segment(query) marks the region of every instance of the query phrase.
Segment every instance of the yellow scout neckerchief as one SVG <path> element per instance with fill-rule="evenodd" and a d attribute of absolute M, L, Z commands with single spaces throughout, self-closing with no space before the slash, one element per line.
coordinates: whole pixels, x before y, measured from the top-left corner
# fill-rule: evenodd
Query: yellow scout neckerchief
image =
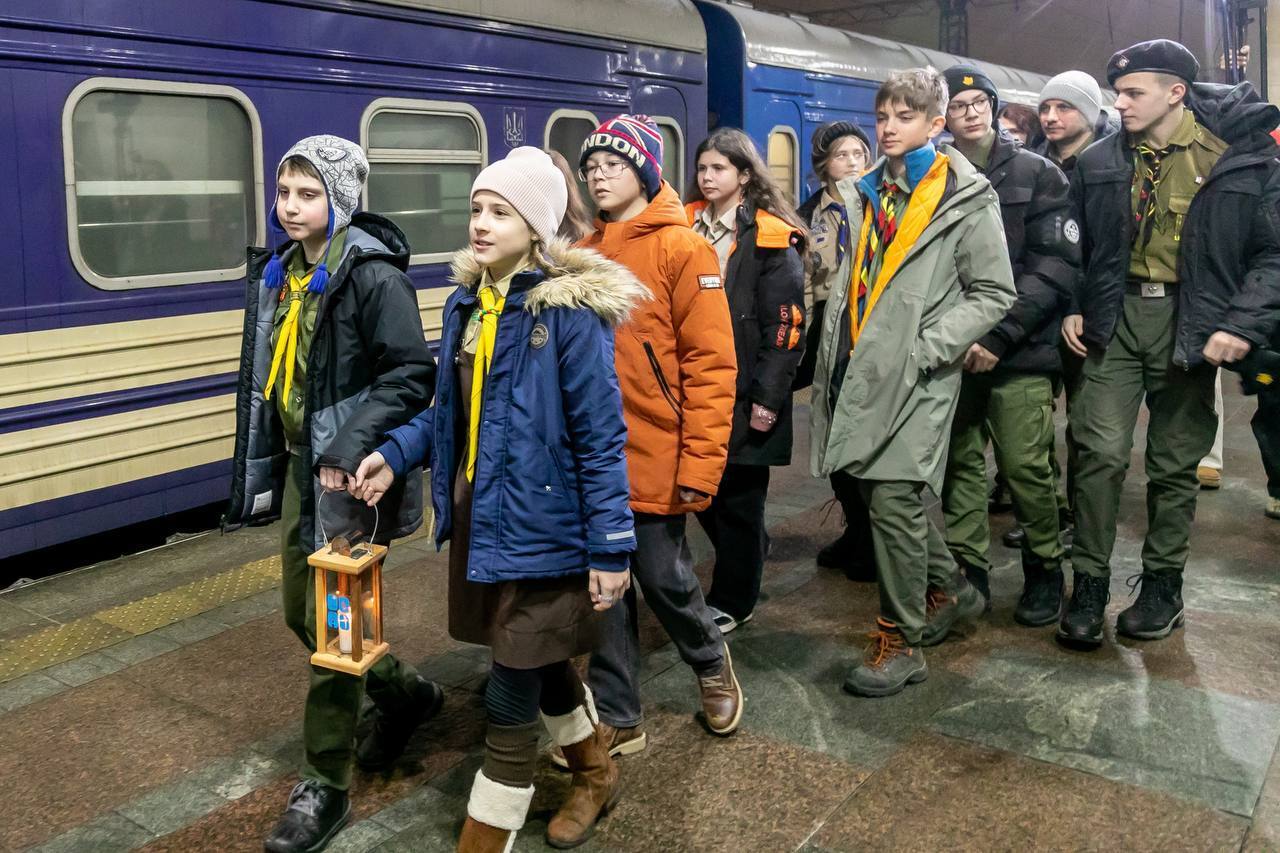
<path fill-rule="evenodd" d="M 299 320 L 304 302 L 308 292 L 307 288 L 313 273 L 300 277 L 291 271 L 288 276 L 288 289 L 286 297 L 290 302 L 273 354 L 270 372 L 264 392 L 264 398 L 270 399 L 282 361 L 284 365 L 283 407 L 287 411 L 290 399 L 290 393 L 296 360 Z"/>
<path fill-rule="evenodd" d="M 478 436 L 483 394 L 484 381 L 490 368 L 495 348 L 498 323 L 505 304 L 505 298 L 492 283 L 481 287 L 479 294 L 481 325 L 472 376 L 466 477 L 469 482 L 474 481 L 478 444 Z"/>

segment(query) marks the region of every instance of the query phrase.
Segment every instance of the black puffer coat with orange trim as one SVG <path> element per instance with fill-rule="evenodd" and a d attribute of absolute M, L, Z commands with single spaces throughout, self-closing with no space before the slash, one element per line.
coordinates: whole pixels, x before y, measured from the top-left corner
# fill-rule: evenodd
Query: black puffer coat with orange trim
<path fill-rule="evenodd" d="M 725 270 L 724 284 L 732 319 L 738 371 L 728 462 L 746 465 L 789 466 L 793 441 L 791 386 L 804 352 L 804 242 L 802 233 L 772 214 L 743 205 L 738 208 L 736 241 Z M 767 432 L 752 430 L 749 425 L 753 402 L 777 413 L 777 423 Z M 687 204 L 686 209 L 691 225 L 707 202 Z"/>

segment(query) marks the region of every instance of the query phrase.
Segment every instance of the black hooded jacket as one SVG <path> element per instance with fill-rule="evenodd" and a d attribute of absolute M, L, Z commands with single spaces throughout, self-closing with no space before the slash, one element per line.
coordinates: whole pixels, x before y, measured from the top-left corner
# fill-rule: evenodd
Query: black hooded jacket
<path fill-rule="evenodd" d="M 363 458 L 385 441 L 388 432 L 407 423 L 430 404 L 436 367 L 424 337 L 416 295 L 406 273 L 410 252 L 404 235 L 390 220 L 365 212 L 354 217 L 348 230 L 342 256 L 321 297 L 312 344 L 308 355 L 303 447 L 296 448 L 313 474 L 311 493 L 302 495 L 301 540 L 320 548 L 322 537 L 361 532 L 372 536 L 375 522 L 380 543 L 409 533 L 421 524 L 423 509 L 421 470 L 399 479 L 378 506 L 379 516 L 344 493 L 330 495 L 321 503 L 316 467 L 334 467 L 353 474 Z M 275 403 L 262 396 L 271 363 L 274 310 L 280 294 L 263 286 L 262 273 L 272 253 L 267 249 L 249 248 L 246 308 L 236 412 L 237 423 L 230 504 L 224 518 L 224 529 L 272 521 L 280 516 L 286 463 L 289 455 Z M 279 250 L 286 260 L 299 245 L 290 242 Z"/>
<path fill-rule="evenodd" d="M 1275 141 L 1268 133 L 1280 123 L 1280 109 L 1260 100 L 1250 83 L 1233 86 L 1194 83 L 1186 101 L 1197 121 L 1229 145 L 1191 201 L 1182 227 L 1178 257 L 1178 310 L 1173 362 L 1186 369 L 1203 362 L 1202 349 L 1213 332 L 1221 330 L 1245 339 L 1256 347 L 1266 344 L 1280 315 L 1280 168 Z M 1084 319 L 1083 340 L 1091 351 L 1102 352 L 1110 344 L 1123 309 L 1132 240 L 1131 191 L 1134 167 L 1126 133 L 1119 133 L 1093 144 L 1082 153 L 1071 183 L 1072 205 L 1082 233 L 1083 275 L 1078 279 L 1074 303 Z"/>
<path fill-rule="evenodd" d="M 997 132 L 984 172 L 998 196 L 1018 296 L 1015 304 L 995 328 L 977 342 L 1000 358 L 996 371 L 1057 373 L 1061 368 L 1058 342 L 1061 311 L 1068 301 L 1080 264 L 1079 230 L 1071 216 L 1068 180 L 1052 162 L 1027 150 L 1005 132 Z"/>
<path fill-rule="evenodd" d="M 1075 165 L 1078 160 L 1078 154 L 1074 155 L 1059 163 L 1051 156 L 1049 140 L 1041 133 L 1034 142 L 1028 145 L 1029 150 L 1048 159 L 1061 169 L 1069 179 L 1074 171 Z M 1102 111 L 1094 125 L 1090 144 L 1106 138 L 1119 131 L 1121 126 L 1118 117 L 1114 116 Z"/>

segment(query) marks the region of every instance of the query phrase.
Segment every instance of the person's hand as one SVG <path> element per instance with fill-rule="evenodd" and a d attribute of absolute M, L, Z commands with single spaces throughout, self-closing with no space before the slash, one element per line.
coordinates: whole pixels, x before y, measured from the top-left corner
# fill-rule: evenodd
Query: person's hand
<path fill-rule="evenodd" d="M 631 583 L 629 571 L 613 572 L 590 569 L 589 574 L 589 590 L 595 611 L 604 611 L 609 609 L 621 600 L 623 596 L 629 588 Z"/>
<path fill-rule="evenodd" d="M 322 488 L 326 491 L 342 491 L 346 489 L 347 473 L 341 469 L 333 467 L 323 466 L 319 470 L 319 477 Z"/>
<path fill-rule="evenodd" d="M 679 492 L 680 502 L 688 504 L 703 502 L 709 495 L 698 490 L 680 487 Z"/>
<path fill-rule="evenodd" d="M 1080 313 L 1064 316 L 1062 324 L 1062 337 L 1071 352 L 1084 359 L 1088 356 L 1088 350 L 1081 338 L 1084 328 L 1083 317 Z"/>
<path fill-rule="evenodd" d="M 998 363 L 1000 359 L 980 344 L 974 343 L 964 357 L 963 367 L 965 371 L 973 373 L 983 373 L 991 371 Z"/>
<path fill-rule="evenodd" d="M 752 430 L 763 432 L 767 432 L 773 429 L 777 422 L 777 413 L 757 403 L 752 404 L 749 425 Z"/>
<path fill-rule="evenodd" d="M 375 452 L 365 458 L 360 464 L 350 486 L 350 494 L 370 506 L 376 505 L 394 482 L 395 475 L 381 453 Z"/>
<path fill-rule="evenodd" d="M 1206 361 L 1215 366 L 1234 363 L 1242 359 L 1249 353 L 1251 346 L 1249 341 L 1224 331 L 1217 331 L 1208 340 L 1203 350 L 1203 354 Z"/>

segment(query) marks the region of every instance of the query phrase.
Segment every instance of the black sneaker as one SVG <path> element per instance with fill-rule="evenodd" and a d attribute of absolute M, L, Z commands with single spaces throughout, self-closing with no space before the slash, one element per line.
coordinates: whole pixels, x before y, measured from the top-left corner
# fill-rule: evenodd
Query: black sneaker
<path fill-rule="evenodd" d="M 1085 647 L 1095 648 L 1103 643 L 1103 629 L 1106 606 L 1109 600 L 1109 577 L 1097 577 L 1075 571 L 1072 595 L 1066 611 L 1060 620 L 1057 637 L 1064 642 Z"/>
<path fill-rule="evenodd" d="M 315 853 L 324 849 L 332 839 L 346 824 L 350 815 L 351 807 L 347 792 L 314 780 L 303 780 L 292 789 L 285 813 L 264 841 L 264 850 L 270 853 Z"/>
<path fill-rule="evenodd" d="M 415 676 L 412 701 L 409 707 L 392 712 L 374 705 L 372 728 L 360 743 L 356 752 L 356 762 L 361 769 L 370 772 L 386 770 L 400 758 L 414 732 L 418 727 L 438 714 L 444 702 L 444 693 L 440 686 L 421 676 Z"/>
<path fill-rule="evenodd" d="M 1061 616 L 1065 595 L 1065 579 L 1061 567 L 1047 568 L 1041 560 L 1030 555 L 1023 554 L 1024 588 L 1014 611 L 1014 620 L 1021 625 L 1032 627 L 1042 627 L 1056 622 Z"/>
<path fill-rule="evenodd" d="M 1116 625 L 1117 633 L 1130 638 L 1146 640 L 1162 639 L 1184 623 L 1184 608 L 1181 596 L 1182 578 L 1180 573 L 1166 572 L 1157 573 L 1145 572 L 1128 578 L 1129 589 L 1134 590 L 1141 584 L 1141 589 L 1135 602 L 1119 614 Z"/>
<path fill-rule="evenodd" d="M 1026 540 L 1026 535 L 1025 531 L 1020 525 L 1005 533 L 1002 537 L 1002 541 L 1005 546 L 1012 548 L 1020 548 Z"/>

